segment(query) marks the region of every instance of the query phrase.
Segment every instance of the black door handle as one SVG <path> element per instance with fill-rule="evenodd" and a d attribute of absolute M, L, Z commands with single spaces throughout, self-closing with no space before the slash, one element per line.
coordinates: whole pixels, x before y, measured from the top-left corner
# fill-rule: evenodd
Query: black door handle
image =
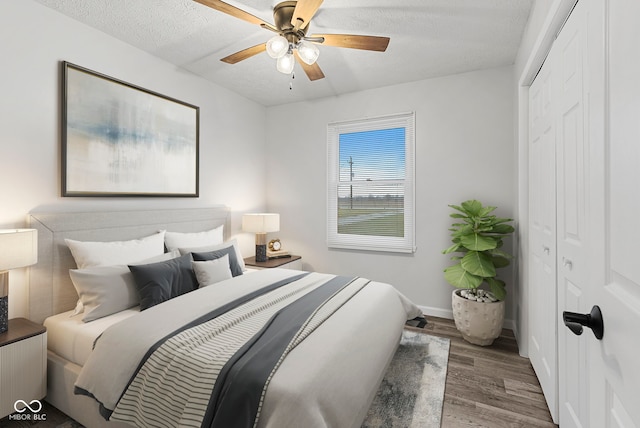
<path fill-rule="evenodd" d="M 582 314 L 564 311 L 563 314 L 563 320 L 565 325 L 576 335 L 581 335 L 583 331 L 583 325 L 591 329 L 598 340 L 602 340 L 604 329 L 602 314 L 600 308 L 596 305 L 591 310 L 590 314 Z"/>

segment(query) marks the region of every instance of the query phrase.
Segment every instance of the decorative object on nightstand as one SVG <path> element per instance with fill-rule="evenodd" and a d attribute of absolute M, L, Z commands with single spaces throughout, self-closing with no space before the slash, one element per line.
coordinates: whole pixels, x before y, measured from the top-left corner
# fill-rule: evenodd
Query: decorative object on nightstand
<path fill-rule="evenodd" d="M 9 275 L 8 270 L 29 266 L 37 263 L 37 230 L 33 229 L 10 229 L 6 230 L 0 230 L 0 333 L 6 332 L 8 327 L 8 291 L 9 287 L 8 280 Z"/>
<path fill-rule="evenodd" d="M 287 251 L 282 249 L 282 245 L 279 239 L 273 239 L 268 243 L 267 250 L 267 259 L 277 258 L 290 257 L 290 253 Z"/>
<path fill-rule="evenodd" d="M 47 336 L 45 327 L 23 318 L 14 318 L 8 321 L 9 327 L 7 332 L 0 334 L 0 419 L 17 411 L 24 411 L 25 406 L 29 404 L 34 408 L 42 407 L 34 400 L 41 400 L 46 394 L 47 384 L 46 380 L 47 368 Z M 11 425 L 12 416 L 8 417 Z"/>
<path fill-rule="evenodd" d="M 256 261 L 261 262 L 267 261 L 267 248 L 266 234 L 269 232 L 275 232 L 279 231 L 279 214 L 271 213 L 252 213 L 243 215 L 242 224 L 242 230 L 246 232 L 254 232 L 256 235 L 256 253 L 255 257 Z"/>

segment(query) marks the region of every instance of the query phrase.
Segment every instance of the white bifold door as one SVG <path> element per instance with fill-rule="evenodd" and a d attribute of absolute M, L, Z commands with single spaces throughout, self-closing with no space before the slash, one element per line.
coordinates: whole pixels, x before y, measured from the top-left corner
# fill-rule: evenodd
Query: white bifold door
<path fill-rule="evenodd" d="M 547 60 L 529 90 L 529 186 L 529 305 L 530 309 L 529 338 L 529 356 L 540 382 L 543 391 L 557 391 L 558 386 L 557 361 L 556 312 L 557 302 L 556 277 L 556 108 L 555 74 L 551 74 L 553 63 Z M 557 394 L 545 394 L 552 416 L 557 420 Z"/>
<path fill-rule="evenodd" d="M 529 276 L 530 334 L 529 341 L 530 357 L 555 421 L 562 427 L 640 427 L 640 367 L 636 362 L 640 353 L 640 262 L 640 228 L 634 224 L 640 217 L 640 47 L 640 0 L 580 0 L 556 39 L 544 65 L 530 89 L 529 152 Z"/>

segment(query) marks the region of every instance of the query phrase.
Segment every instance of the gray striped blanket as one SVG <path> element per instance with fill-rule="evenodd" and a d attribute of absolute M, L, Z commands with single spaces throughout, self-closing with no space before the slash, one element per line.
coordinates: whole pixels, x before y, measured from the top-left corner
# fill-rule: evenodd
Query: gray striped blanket
<path fill-rule="evenodd" d="M 201 427 L 248 428 L 257 426 L 261 408 L 270 379 L 289 352 L 368 283 L 366 279 L 339 277 L 323 274 L 302 274 L 274 282 L 206 313 L 201 313 L 153 344 L 144 354 L 113 407 L 104 406 L 105 413 L 112 420 L 125 422 L 142 427 Z M 102 402 L 91 389 L 85 389 L 81 378 L 75 387 L 77 392 L 93 396 Z"/>

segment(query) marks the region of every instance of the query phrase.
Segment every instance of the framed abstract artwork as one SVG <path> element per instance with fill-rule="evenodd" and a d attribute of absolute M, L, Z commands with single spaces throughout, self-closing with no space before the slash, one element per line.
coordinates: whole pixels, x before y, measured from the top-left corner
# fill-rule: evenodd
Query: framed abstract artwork
<path fill-rule="evenodd" d="M 62 62 L 62 196 L 130 196 L 199 197 L 199 107 L 162 95 L 67 62 Z"/>

